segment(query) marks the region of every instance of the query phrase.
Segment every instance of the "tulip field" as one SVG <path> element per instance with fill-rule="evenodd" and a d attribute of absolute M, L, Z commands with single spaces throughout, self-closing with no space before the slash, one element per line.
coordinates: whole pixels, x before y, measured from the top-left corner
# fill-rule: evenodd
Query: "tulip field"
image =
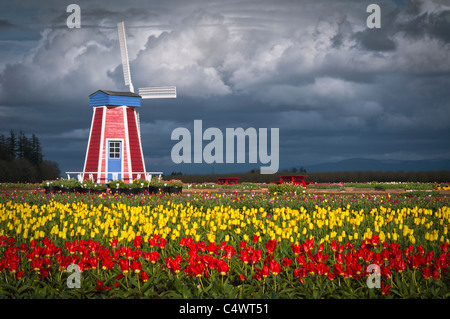
<path fill-rule="evenodd" d="M 134 195 L 99 193 L 45 193 L 39 190 L 24 192 L 13 190 L 0 190 L 0 298 L 9 298 L 259 298 L 449 298 L 450 268 L 449 236 L 450 220 L 449 196 L 439 194 L 336 194 L 245 192 L 229 191 L 210 193 L 206 192 L 174 194 L 144 194 Z M 73 286 L 73 274 L 80 277 L 78 286 Z"/>

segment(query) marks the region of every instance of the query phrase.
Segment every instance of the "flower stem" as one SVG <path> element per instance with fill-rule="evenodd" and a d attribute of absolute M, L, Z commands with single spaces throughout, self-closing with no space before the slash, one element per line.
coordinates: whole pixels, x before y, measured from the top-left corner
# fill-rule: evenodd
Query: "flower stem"
<path fill-rule="evenodd" d="M 137 272 L 136 275 L 137 279 L 136 277 L 138 284 L 138 289 L 140 293 L 141 291 L 140 286 L 140 282 L 139 275 Z"/>

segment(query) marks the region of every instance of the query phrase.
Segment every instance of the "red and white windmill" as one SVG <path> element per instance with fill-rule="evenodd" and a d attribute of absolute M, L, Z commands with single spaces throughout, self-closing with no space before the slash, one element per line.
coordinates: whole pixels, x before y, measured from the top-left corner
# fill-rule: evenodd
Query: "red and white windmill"
<path fill-rule="evenodd" d="M 125 35 L 124 22 L 117 23 L 125 85 L 129 86 L 129 92 L 123 92 L 99 90 L 89 96 L 89 105 L 94 108 L 82 179 L 85 180 L 90 179 L 99 183 L 105 183 L 109 181 L 120 179 L 130 182 L 134 179 L 145 176 L 146 171 L 141 141 L 139 115 L 138 110 L 141 105 L 141 99 L 162 98 L 176 98 L 176 86 L 139 88 L 139 94 L 134 93 L 134 88 L 132 84 Z"/>

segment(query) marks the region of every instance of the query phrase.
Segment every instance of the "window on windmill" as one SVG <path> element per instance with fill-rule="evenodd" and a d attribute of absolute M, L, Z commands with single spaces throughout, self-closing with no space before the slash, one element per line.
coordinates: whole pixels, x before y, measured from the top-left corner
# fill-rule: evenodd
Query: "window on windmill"
<path fill-rule="evenodd" d="M 120 158 L 120 142 L 109 142 L 109 158 Z"/>

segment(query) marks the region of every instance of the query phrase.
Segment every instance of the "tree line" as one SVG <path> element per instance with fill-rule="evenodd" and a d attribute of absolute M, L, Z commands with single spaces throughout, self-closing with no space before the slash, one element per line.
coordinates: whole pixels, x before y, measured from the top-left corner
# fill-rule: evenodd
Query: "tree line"
<path fill-rule="evenodd" d="M 17 135 L 12 129 L 8 135 L 0 134 L 0 182 L 9 182 L 34 183 L 58 178 L 60 174 L 60 170 L 57 163 L 52 161 L 43 160 L 42 148 L 38 137 L 33 133 L 31 137 L 27 137 L 21 130 Z"/>

